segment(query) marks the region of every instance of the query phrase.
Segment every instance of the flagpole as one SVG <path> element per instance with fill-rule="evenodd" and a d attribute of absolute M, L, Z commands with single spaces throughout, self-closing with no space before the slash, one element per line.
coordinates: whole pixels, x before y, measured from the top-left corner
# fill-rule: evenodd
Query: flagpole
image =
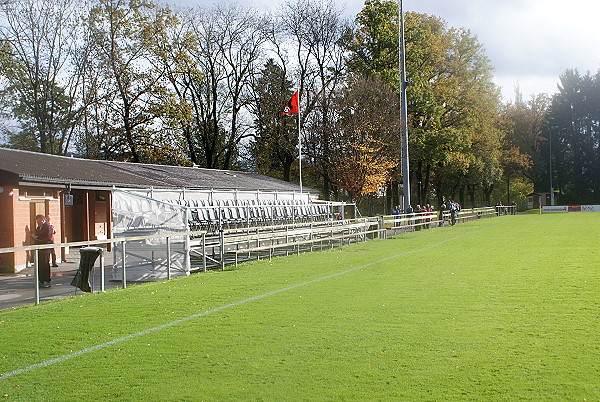
<path fill-rule="evenodd" d="M 300 127 L 300 115 L 301 117 L 300 110 L 300 92 L 298 89 L 298 103 L 297 124 L 298 135 L 299 153 L 299 180 L 300 190 L 301 194 L 303 192 L 302 175 L 302 143 Z"/>

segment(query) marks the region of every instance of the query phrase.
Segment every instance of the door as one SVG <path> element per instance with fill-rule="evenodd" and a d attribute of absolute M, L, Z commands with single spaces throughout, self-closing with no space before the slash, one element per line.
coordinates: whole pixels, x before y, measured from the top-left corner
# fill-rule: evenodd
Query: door
<path fill-rule="evenodd" d="M 31 201 L 30 204 L 30 227 L 31 233 L 34 233 L 37 226 L 36 220 L 36 216 L 39 215 L 47 216 L 47 212 L 46 205 L 45 201 Z"/>

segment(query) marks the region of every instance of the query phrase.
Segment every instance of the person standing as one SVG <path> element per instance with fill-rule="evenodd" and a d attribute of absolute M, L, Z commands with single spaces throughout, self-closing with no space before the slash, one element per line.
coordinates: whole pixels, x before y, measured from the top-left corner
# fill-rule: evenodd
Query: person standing
<path fill-rule="evenodd" d="M 458 203 L 454 202 L 454 200 L 451 200 L 450 203 L 451 224 L 451 225 L 455 225 L 457 220 L 459 209 L 460 211 L 460 207 Z"/>
<path fill-rule="evenodd" d="M 44 288 L 49 288 L 51 279 L 50 260 L 50 249 L 38 250 L 38 261 L 39 279 L 40 285 Z M 37 226 L 35 232 L 32 236 L 36 244 L 50 244 L 53 236 L 51 227 L 46 220 L 45 216 L 40 214 L 36 216 L 36 222 Z"/>
<path fill-rule="evenodd" d="M 504 206 L 501 201 L 499 201 L 496 206 L 497 214 L 498 216 L 502 216 L 503 214 L 503 212 Z"/>
<path fill-rule="evenodd" d="M 427 203 L 424 208 L 425 213 L 426 211 L 425 220 L 426 224 L 426 228 L 428 228 L 430 227 L 429 223 L 431 222 L 433 213 L 433 209 L 431 205 L 428 203 Z"/>
<path fill-rule="evenodd" d="M 408 219 L 408 224 L 411 225 L 415 222 L 411 219 L 414 211 L 411 205 L 409 204 L 405 211 L 406 216 Z"/>
<path fill-rule="evenodd" d="M 56 234 L 56 230 L 51 222 L 50 215 L 46 216 L 46 221 L 50 227 L 52 235 L 51 238 L 51 243 L 54 244 L 54 235 Z M 51 265 L 53 267 L 58 267 L 57 263 L 56 252 L 55 254 L 55 249 L 50 249 Z"/>

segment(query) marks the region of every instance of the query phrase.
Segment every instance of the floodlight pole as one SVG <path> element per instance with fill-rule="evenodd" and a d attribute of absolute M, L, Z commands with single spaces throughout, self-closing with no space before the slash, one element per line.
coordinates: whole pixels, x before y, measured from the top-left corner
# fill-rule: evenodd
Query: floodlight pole
<path fill-rule="evenodd" d="M 402 160 L 403 190 L 404 207 L 405 211 L 411 203 L 410 194 L 410 176 L 409 161 L 408 138 L 408 127 L 407 104 L 406 89 L 409 84 L 406 79 L 405 47 L 404 28 L 403 5 L 402 0 L 398 0 L 399 4 L 399 47 L 400 51 L 399 64 L 400 76 L 401 98 L 401 132 L 402 150 L 401 154 Z"/>
<path fill-rule="evenodd" d="M 552 129 L 550 130 L 549 139 L 549 168 L 550 190 L 550 205 L 553 206 L 555 205 L 554 195 L 553 182 L 552 161 Z"/>

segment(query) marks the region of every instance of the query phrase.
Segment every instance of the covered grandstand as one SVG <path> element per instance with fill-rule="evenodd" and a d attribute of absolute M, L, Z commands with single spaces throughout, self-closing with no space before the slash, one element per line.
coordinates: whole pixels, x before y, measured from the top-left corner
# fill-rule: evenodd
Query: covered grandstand
<path fill-rule="evenodd" d="M 313 230 L 343 218 L 349 206 L 343 203 L 324 202 L 316 200 L 308 193 L 272 191 L 178 189 L 134 189 L 112 188 L 113 238 L 155 235 L 168 233 L 198 231 L 204 236 L 202 242 L 194 241 L 195 236 L 173 237 L 170 246 L 170 267 L 177 273 L 186 274 L 193 270 L 206 267 L 206 258 L 213 261 L 216 253 L 223 262 L 223 234 L 236 235 L 247 233 L 258 228 L 269 228 L 272 237 L 291 232 L 309 223 Z M 143 280 L 160 278 L 166 276 L 167 267 L 166 238 L 127 242 L 128 258 L 128 276 Z M 119 242 L 114 250 L 113 276 L 116 281 L 121 277 L 122 253 Z M 202 257 L 203 264 L 194 264 L 193 255 Z M 349 210 L 354 217 L 354 208 Z"/>

